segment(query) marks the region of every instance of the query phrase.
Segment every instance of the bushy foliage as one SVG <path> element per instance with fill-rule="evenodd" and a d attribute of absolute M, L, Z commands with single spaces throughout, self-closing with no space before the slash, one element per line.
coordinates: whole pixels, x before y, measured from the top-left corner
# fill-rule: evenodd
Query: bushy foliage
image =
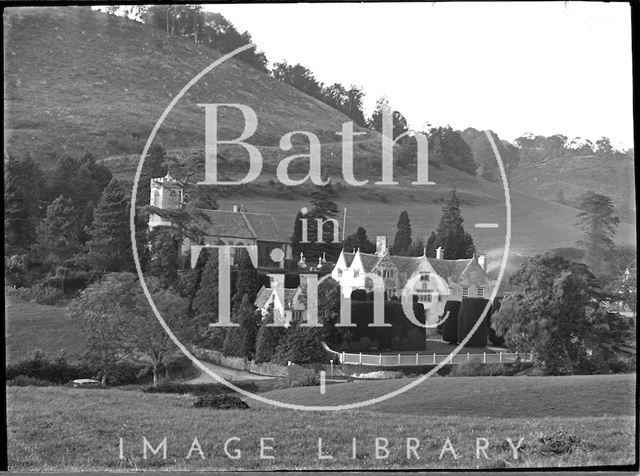
<path fill-rule="evenodd" d="M 13 386 L 33 386 L 44 387 L 54 385 L 54 383 L 48 380 L 41 379 L 27 376 L 23 375 L 19 375 L 15 377 L 7 380 L 6 384 L 8 387 Z"/>
<path fill-rule="evenodd" d="M 293 322 L 290 327 L 286 329 L 273 357 L 272 361 L 280 364 L 285 365 L 289 362 L 301 363 L 322 362 L 327 360 L 326 354 L 321 344 L 323 332 L 322 328 L 310 327 L 303 327 Z"/>
<path fill-rule="evenodd" d="M 458 377 L 463 376 L 511 376 L 522 373 L 524 371 L 531 368 L 534 364 L 517 361 L 516 363 L 496 364 L 483 364 L 481 360 L 476 359 L 457 365 L 453 365 L 449 375 Z"/>
<path fill-rule="evenodd" d="M 249 405 L 235 395 L 225 394 L 220 394 L 216 395 L 201 395 L 193 405 L 196 408 L 211 408 L 223 410 L 226 409 L 249 409 Z"/>
<path fill-rule="evenodd" d="M 318 374 L 314 370 L 303 367 L 298 365 L 292 364 L 287 367 L 288 374 L 286 379 L 288 384 L 293 387 L 304 386 L 311 386 L 318 385 L 319 381 Z"/>
<path fill-rule="evenodd" d="M 451 195 L 445 204 L 443 208 L 440 222 L 436 231 L 431 234 L 426 245 L 426 252 L 428 257 L 435 257 L 437 248 L 442 247 L 444 251 L 444 259 L 456 259 L 471 258 L 476 250 L 474 242 L 470 234 L 466 232 L 463 226 L 463 219 L 461 213 L 460 201 L 457 196 L 454 189 Z"/>
<path fill-rule="evenodd" d="M 6 376 L 7 380 L 11 380 L 20 376 L 52 382 L 52 383 L 63 384 L 77 378 L 87 378 L 93 375 L 94 369 L 86 365 L 68 362 L 66 356 L 62 355 L 52 360 L 47 359 L 45 355 L 39 351 L 34 351 L 29 358 L 7 366 L 6 371 Z"/>

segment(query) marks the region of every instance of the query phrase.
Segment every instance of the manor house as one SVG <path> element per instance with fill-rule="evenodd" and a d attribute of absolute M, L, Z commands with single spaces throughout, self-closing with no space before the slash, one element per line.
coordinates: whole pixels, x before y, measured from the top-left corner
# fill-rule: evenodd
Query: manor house
<path fill-rule="evenodd" d="M 342 251 L 332 272 L 332 278 L 339 282 L 344 296 L 348 298 L 353 290 L 363 289 L 369 292 L 374 289 L 374 279 L 370 275 L 376 275 L 375 280 L 382 283 L 387 298 L 400 297 L 406 286 L 408 293 L 417 296 L 417 301 L 424 305 L 426 321 L 433 324 L 443 314 L 445 303 L 449 300 L 461 300 L 465 297 L 479 297 L 488 298 L 492 293 L 496 283 L 487 276 L 485 255 L 468 259 L 444 260 L 442 247 L 437 249 L 434 259 L 425 255 L 418 257 L 395 256 L 390 254 L 385 237 L 377 237 L 376 254 L 369 254 L 358 251 L 352 252 Z"/>

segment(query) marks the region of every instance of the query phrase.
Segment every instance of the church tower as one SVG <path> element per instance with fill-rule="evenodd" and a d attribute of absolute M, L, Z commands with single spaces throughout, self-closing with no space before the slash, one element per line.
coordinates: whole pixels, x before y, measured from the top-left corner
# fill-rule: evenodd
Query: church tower
<path fill-rule="evenodd" d="M 183 204 L 183 189 L 180 183 L 167 172 L 166 177 L 156 178 L 152 178 L 150 182 L 150 205 L 162 209 L 180 209 Z M 156 214 L 151 213 L 149 217 L 149 221 L 148 225 L 150 230 L 160 226 L 172 226 L 170 221 Z"/>

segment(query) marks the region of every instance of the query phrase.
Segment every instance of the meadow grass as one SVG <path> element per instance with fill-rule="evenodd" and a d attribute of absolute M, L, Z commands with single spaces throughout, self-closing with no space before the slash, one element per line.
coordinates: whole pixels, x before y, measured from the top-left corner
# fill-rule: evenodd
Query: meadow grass
<path fill-rule="evenodd" d="M 24 302 L 14 297 L 7 296 L 5 312 L 6 358 L 9 364 L 25 359 L 36 349 L 43 351 L 47 357 L 55 357 L 61 350 L 67 351 L 70 357 L 77 357 L 83 352 L 84 340 L 81 331 L 66 313 L 66 306 L 49 306 L 28 302 Z"/>
<path fill-rule="evenodd" d="M 144 394 L 136 391 L 22 387 L 8 389 L 8 449 L 10 470 L 125 470 L 148 469 L 185 470 L 353 469 L 450 468 L 505 468 L 628 465 L 634 462 L 634 417 L 614 408 L 631 409 L 624 403 L 630 395 L 608 394 L 607 416 L 597 416 L 593 408 L 573 402 L 582 411 L 559 417 L 560 412 L 545 412 L 543 407 L 558 389 L 551 384 L 540 406 L 540 414 L 533 416 L 507 409 L 499 419 L 477 411 L 473 417 L 457 409 L 429 406 L 429 395 L 413 395 L 426 403 L 407 412 L 405 401 L 394 399 L 396 412 L 382 411 L 300 412 L 260 406 L 249 399 L 250 410 L 218 410 L 193 408 L 194 396 Z M 564 430 L 580 440 L 570 451 L 560 454 L 550 453 L 538 439 Z M 155 448 L 167 438 L 167 458 L 149 453 L 147 459 L 143 459 L 143 437 Z M 389 453 L 387 458 L 376 459 L 375 438 L 387 438 Z M 487 458 L 475 454 L 476 438 L 486 438 L 489 443 Z M 240 459 L 231 459 L 224 454 L 224 442 L 233 437 L 240 438 L 230 443 L 230 451 L 241 450 Z M 260 459 L 260 438 L 274 438 L 264 443 L 274 449 L 264 451 L 276 459 Z M 479 383 L 471 378 L 443 378 L 432 380 L 453 383 L 464 380 L 472 388 Z M 406 448 L 408 438 L 417 438 L 419 446 L 409 460 Z M 507 438 L 515 444 L 523 437 L 523 447 L 516 460 Z M 202 448 L 204 459 L 195 451 L 187 458 L 195 437 Z M 523 409 L 539 395 L 528 397 L 525 387 L 520 404 Z M 456 453 L 456 460 L 448 450 L 439 458 L 448 437 Z M 322 438 L 322 454 L 334 457 L 330 459 L 318 459 L 318 438 Z M 484 377 L 498 387 L 504 383 L 499 378 Z M 119 438 L 123 440 L 124 459 L 119 458 Z M 352 458 L 353 437 L 356 441 L 356 459 Z M 607 385 L 594 387 L 595 392 L 605 391 Z M 574 379 L 566 378 L 566 387 L 572 387 Z M 564 397 L 570 401 L 577 395 L 569 393 Z M 585 394 L 583 400 L 593 399 L 593 394 Z M 367 382 L 372 388 L 381 382 Z M 498 405 L 484 402 L 485 408 Z M 467 391 L 467 401 L 475 400 Z"/>

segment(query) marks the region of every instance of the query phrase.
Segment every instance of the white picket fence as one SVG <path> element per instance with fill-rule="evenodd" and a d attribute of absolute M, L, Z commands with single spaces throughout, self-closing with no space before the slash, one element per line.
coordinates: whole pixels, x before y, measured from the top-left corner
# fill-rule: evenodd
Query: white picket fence
<path fill-rule="evenodd" d="M 436 365 L 441 363 L 447 359 L 447 364 L 462 364 L 471 361 L 488 364 L 501 363 L 511 363 L 519 360 L 522 362 L 532 362 L 534 358 L 534 353 L 517 353 L 505 352 L 489 353 L 485 352 L 481 353 L 459 353 L 453 356 L 449 354 L 428 354 L 424 353 L 408 354 L 374 354 L 358 353 L 336 352 L 323 343 L 325 350 L 337 356 L 340 364 L 351 364 L 390 367 L 407 366 Z"/>

